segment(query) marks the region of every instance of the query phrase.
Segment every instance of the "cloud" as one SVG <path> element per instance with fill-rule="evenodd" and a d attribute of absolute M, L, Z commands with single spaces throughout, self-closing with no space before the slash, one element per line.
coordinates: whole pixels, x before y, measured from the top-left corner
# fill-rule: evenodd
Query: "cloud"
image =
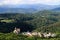
<path fill-rule="evenodd" d="M 60 4 L 60 0 L 0 0 L 0 5 L 13 5 L 24 4 L 45 4 L 52 5 L 56 5 Z"/>
<path fill-rule="evenodd" d="M 60 4 L 60 0 L 42 0 L 41 3 L 44 4 L 55 5 L 56 5 Z"/>
<path fill-rule="evenodd" d="M 0 2 L 0 6 L 2 4 L 18 4 L 22 2 L 22 0 L 3 0 L 4 1 Z"/>

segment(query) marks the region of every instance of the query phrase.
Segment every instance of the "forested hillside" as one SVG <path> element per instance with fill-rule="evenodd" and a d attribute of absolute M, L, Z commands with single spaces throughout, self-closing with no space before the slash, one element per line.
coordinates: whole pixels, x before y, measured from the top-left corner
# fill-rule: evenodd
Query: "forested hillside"
<path fill-rule="evenodd" d="M 60 27 L 59 27 L 60 25 L 57 26 L 55 26 L 56 25 L 59 24 L 58 22 L 60 22 L 60 13 L 59 12 L 52 12 L 52 11 L 44 10 L 44 11 L 38 11 L 39 12 L 31 13 L 31 14 L 22 14 L 22 13 L 15 13 L 13 14 L 13 13 L 5 13 L 5 14 L 0 14 L 0 32 L 4 32 L 4 33 L 7 33 L 8 32 L 9 33 L 9 32 L 12 32 L 14 28 L 14 27 L 17 27 L 21 29 L 21 32 L 24 32 L 25 31 L 26 32 L 26 31 L 34 31 L 34 30 L 43 31 L 44 32 L 44 29 L 46 31 L 48 30 L 48 31 L 52 31 L 52 32 L 54 31 L 55 32 L 58 32 L 57 29 L 59 30 Z M 51 29 L 47 29 L 51 27 Z M 41 28 L 44 28 L 43 30 Z M 38 30 L 39 27 L 40 29 Z M 53 27 L 51 27 L 52 25 Z M 55 27 L 57 27 L 55 28 Z M 23 28 L 25 28 L 23 29 Z M 58 28 L 56 29 L 56 28 Z M 8 29 L 10 29 L 8 30 Z M 53 29 L 55 29 L 53 30 Z M 54 25 L 54 26 L 53 25 Z M 54 27 L 54 28 L 53 27 Z M 52 29 L 53 28 L 53 29 Z"/>
<path fill-rule="evenodd" d="M 44 40 L 59 40 L 60 38 L 59 39 L 60 36 L 60 12 L 57 12 L 45 10 L 43 11 L 39 11 L 31 13 L 26 13 L 28 14 L 24 13 L 23 14 L 21 13 L 8 13 L 0 14 L 0 39 L 2 40 L 21 40 L 19 39 L 24 40 L 37 40 L 35 39 L 41 40 L 39 39 Z M 20 33 L 29 31 L 30 32 L 44 32 L 42 33 L 47 32 L 49 32 L 59 34 L 59 36 L 56 38 L 51 38 L 49 39 L 36 37 L 30 37 L 24 36 L 20 34 L 16 35 L 18 34 L 14 34 L 12 33 L 15 27 L 18 28 L 20 28 Z M 3 39 L 3 38 L 4 38 L 5 39 Z"/>

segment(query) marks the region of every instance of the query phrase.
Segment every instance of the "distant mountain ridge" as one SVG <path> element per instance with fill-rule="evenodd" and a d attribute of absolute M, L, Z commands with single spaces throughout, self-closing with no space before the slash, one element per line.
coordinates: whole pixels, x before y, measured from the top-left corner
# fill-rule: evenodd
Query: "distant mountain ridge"
<path fill-rule="evenodd" d="M 60 7 L 57 8 L 53 9 L 51 10 L 53 11 L 60 11 Z"/>
<path fill-rule="evenodd" d="M 23 5 L 11 6 L 7 5 L 9 6 L 4 5 L 6 6 L 0 6 L 0 13 L 11 13 L 9 12 L 14 13 L 31 13 L 37 11 L 45 10 L 49 10 L 54 9 L 59 7 L 59 5 L 46 5 L 40 4 L 36 4 L 34 5 Z"/>
<path fill-rule="evenodd" d="M 34 9 L 30 9 L 32 8 L 27 9 L 21 8 L 0 8 L 0 13 L 30 13 L 37 10 Z"/>

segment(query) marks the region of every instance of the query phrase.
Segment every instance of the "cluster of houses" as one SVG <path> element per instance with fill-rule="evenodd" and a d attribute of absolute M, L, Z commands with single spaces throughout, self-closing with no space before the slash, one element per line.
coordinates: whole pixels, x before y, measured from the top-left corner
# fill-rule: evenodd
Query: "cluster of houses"
<path fill-rule="evenodd" d="M 28 36 L 33 36 L 42 37 L 47 38 L 54 37 L 58 36 L 54 33 L 52 33 L 48 32 L 50 33 L 46 33 L 36 32 L 25 32 L 21 34 Z"/>
<path fill-rule="evenodd" d="M 47 33 L 35 32 L 23 32 L 22 35 L 26 35 L 26 36 L 30 37 L 34 36 L 47 38 L 52 37 L 56 37 L 57 35 L 57 34 L 49 32 Z M 16 26 L 13 32 L 13 33 L 18 34 L 20 33 L 20 28 L 16 28 Z"/>

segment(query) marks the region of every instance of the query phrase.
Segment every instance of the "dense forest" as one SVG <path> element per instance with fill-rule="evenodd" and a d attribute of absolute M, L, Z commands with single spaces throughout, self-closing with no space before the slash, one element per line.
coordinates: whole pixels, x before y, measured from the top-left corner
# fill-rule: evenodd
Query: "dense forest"
<path fill-rule="evenodd" d="M 48 11 L 48 10 L 44 10 L 44 11 L 37 11 L 37 12 L 33 12 L 33 13 L 4 13 L 4 14 L 0 14 L 0 33 L 3 33 L 1 34 L 2 36 L 7 34 L 4 34 L 4 33 L 8 33 L 6 37 L 9 35 L 11 36 L 11 35 L 15 37 L 17 36 L 17 40 L 19 40 L 19 37 L 21 38 L 22 37 L 21 35 L 19 36 L 19 35 L 18 36 L 16 35 L 14 36 L 14 34 L 11 34 L 11 32 L 13 32 L 14 28 L 16 27 L 21 29 L 21 32 L 27 32 L 28 30 L 29 32 L 37 31 L 37 32 L 53 32 L 54 33 L 60 34 L 60 12 Z M 34 40 L 34 38 L 33 37 L 29 39 L 28 37 L 26 40 Z M 43 39 L 43 40 L 48 40 L 48 39 Z M 11 39 L 7 39 L 7 40 L 11 40 Z M 26 36 L 23 36 L 23 38 Z M 59 38 L 57 40 L 59 40 Z M 14 40 L 16 40 L 15 38 Z M 4 39 L 2 38 L 2 39 Z M 38 39 L 39 40 L 39 38 Z M 54 38 L 56 40 L 56 39 Z M 21 36 L 21 37 L 20 36 Z M 13 38 L 13 37 L 12 37 Z M 13 39 L 12 40 L 13 40 Z M 22 39 L 23 40 L 23 39 Z M 41 39 L 42 40 L 42 39 Z M 51 39 L 50 40 L 51 40 Z"/>

